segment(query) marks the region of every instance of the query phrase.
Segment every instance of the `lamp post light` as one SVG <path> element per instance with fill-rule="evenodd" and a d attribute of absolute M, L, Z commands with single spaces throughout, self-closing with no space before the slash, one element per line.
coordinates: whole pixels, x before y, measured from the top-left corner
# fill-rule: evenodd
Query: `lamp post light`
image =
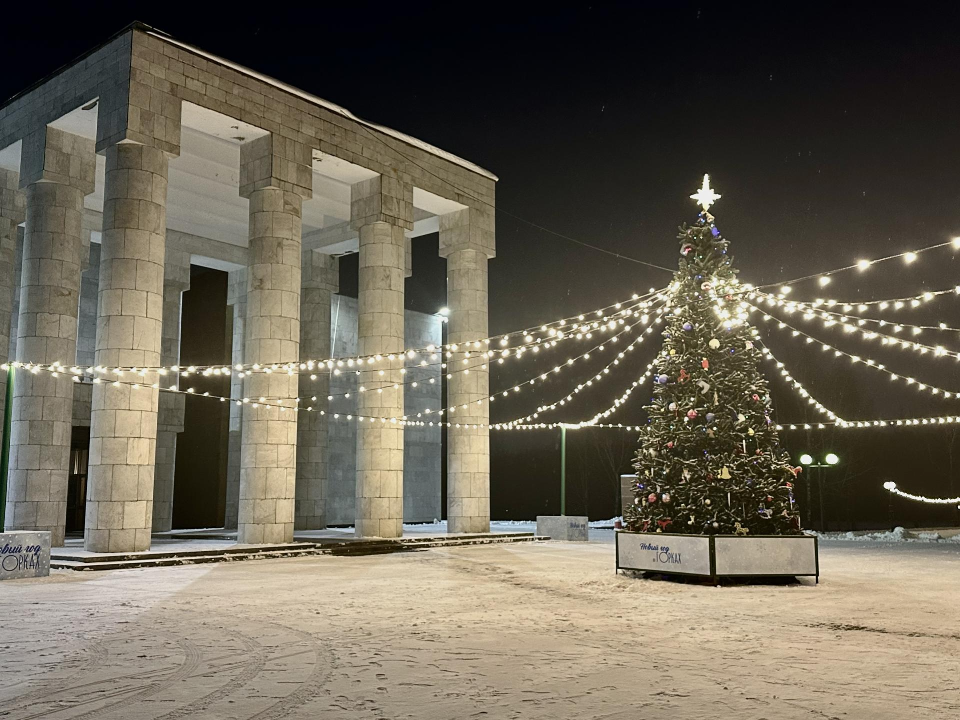
<path fill-rule="evenodd" d="M 826 454 L 822 463 L 815 462 L 814 458 L 811 454 L 807 453 L 802 454 L 799 459 L 800 463 L 808 468 L 815 468 L 817 471 L 817 479 L 820 510 L 820 530 L 825 531 L 823 492 L 823 469 L 837 465 L 840 461 L 839 456 L 832 452 Z M 806 482 L 807 507 L 810 508 L 812 504 L 811 493 L 811 477 Z"/>

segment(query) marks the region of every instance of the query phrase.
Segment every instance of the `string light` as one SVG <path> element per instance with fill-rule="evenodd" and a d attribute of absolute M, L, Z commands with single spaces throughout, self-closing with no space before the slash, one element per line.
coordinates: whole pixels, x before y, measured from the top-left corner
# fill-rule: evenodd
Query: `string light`
<path fill-rule="evenodd" d="M 912 386 L 919 392 L 927 391 L 934 395 L 941 395 L 946 399 L 960 397 L 960 393 L 943 389 L 936 386 L 919 382 L 914 378 L 905 376 L 889 370 L 882 364 L 877 362 L 871 358 L 864 358 L 858 355 L 854 355 L 819 340 L 789 325 L 778 318 L 765 313 L 758 308 L 753 308 L 761 312 L 765 321 L 776 321 L 777 329 L 791 331 L 794 337 L 803 337 L 808 344 L 818 343 L 823 351 L 832 351 L 836 357 L 844 356 L 849 358 L 854 364 L 861 364 L 875 369 L 887 375 L 893 380 L 904 380 L 908 386 Z"/>
<path fill-rule="evenodd" d="M 881 263 L 901 257 L 905 263 L 910 264 L 917 260 L 920 254 L 951 245 L 955 249 L 960 248 L 957 237 L 952 240 L 934 244 L 915 250 L 898 253 L 872 260 L 862 259 L 851 265 L 845 266 L 824 272 L 810 274 L 790 280 L 777 283 L 769 283 L 758 287 L 772 287 L 776 285 L 781 285 L 781 292 L 785 288 L 803 281 L 814 278 L 830 277 L 852 269 L 863 271 Z"/>
<path fill-rule="evenodd" d="M 956 505 L 960 508 L 960 497 L 954 498 L 930 498 L 920 495 L 916 495 L 902 491 L 897 487 L 896 483 L 892 481 L 883 483 L 883 487 L 891 493 L 910 500 L 928 504 Z"/>

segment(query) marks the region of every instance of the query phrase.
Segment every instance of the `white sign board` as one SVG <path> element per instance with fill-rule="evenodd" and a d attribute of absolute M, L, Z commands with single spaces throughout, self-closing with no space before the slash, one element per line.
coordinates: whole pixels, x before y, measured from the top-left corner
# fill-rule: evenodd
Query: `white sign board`
<path fill-rule="evenodd" d="M 49 576 L 51 544 L 51 533 L 45 531 L 33 532 L 27 531 L 0 533 L 0 580 Z"/>
<path fill-rule="evenodd" d="M 817 554 L 815 537 L 805 536 L 765 537 L 731 537 L 717 536 L 715 540 L 715 552 L 716 572 L 718 576 L 768 576 L 781 575 L 796 576 L 817 575 Z"/>
<path fill-rule="evenodd" d="M 710 576 L 710 537 L 695 535 L 675 535 L 655 533 L 637 533 L 617 532 L 617 540 L 618 568 L 638 570 L 643 571 Z"/>

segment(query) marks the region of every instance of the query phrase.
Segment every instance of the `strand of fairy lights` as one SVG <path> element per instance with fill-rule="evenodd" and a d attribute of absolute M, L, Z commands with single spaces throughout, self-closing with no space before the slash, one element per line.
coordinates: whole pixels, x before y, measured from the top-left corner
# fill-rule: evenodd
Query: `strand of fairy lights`
<path fill-rule="evenodd" d="M 884 482 L 883 487 L 890 493 L 910 500 L 928 504 L 957 505 L 960 507 L 960 497 L 952 498 L 930 498 L 925 496 L 912 494 L 901 490 L 897 487 L 896 483 L 892 481 Z"/>
<path fill-rule="evenodd" d="M 781 307 L 788 315 L 799 311 L 804 322 L 813 322 L 821 318 L 825 328 L 837 327 L 849 334 L 859 335 L 864 340 L 880 339 L 882 344 L 914 351 L 922 355 L 932 353 L 933 357 L 952 357 L 960 361 L 960 353 L 946 349 L 942 346 L 933 346 L 913 340 L 863 327 L 868 322 L 878 322 L 874 319 L 855 317 L 858 322 L 852 323 L 850 317 L 828 311 L 818 310 L 812 307 L 797 303 L 780 303 L 767 297 L 767 304 Z M 925 327 L 899 324 L 889 324 L 895 333 L 911 327 L 913 336 L 919 335 Z M 949 329 L 944 326 L 936 329 Z"/>
<path fill-rule="evenodd" d="M 796 301 L 787 301 L 769 294 L 758 292 L 747 296 L 753 299 L 760 299 L 769 306 L 779 306 L 789 313 L 801 311 L 806 314 L 817 315 L 823 319 L 839 318 L 838 322 L 845 323 L 854 318 L 860 327 L 867 323 L 872 323 L 880 327 L 891 327 L 896 333 L 908 328 L 917 336 L 924 330 L 960 332 L 960 328 L 951 327 L 942 321 L 936 325 L 920 325 L 859 315 L 868 309 L 866 305 L 858 305 L 857 312 L 853 312 L 853 306 L 847 304 L 842 306 L 843 313 L 822 309 L 823 304 L 811 303 Z"/>
<path fill-rule="evenodd" d="M 774 364 L 785 382 L 790 385 L 800 398 L 819 412 L 827 417 L 831 422 L 844 423 L 845 421 L 815 398 L 789 371 L 783 362 L 779 361 L 765 344 L 760 343 L 760 350 L 765 359 Z M 758 338 L 759 332 L 754 328 L 754 337 Z M 791 430 L 798 424 L 790 424 Z M 777 424 L 777 429 L 782 429 L 782 425 Z"/>
<path fill-rule="evenodd" d="M 565 362 L 557 365 L 551 370 L 540 373 L 517 384 L 509 389 L 497 391 L 485 397 L 468 404 L 453 405 L 435 411 L 428 409 L 417 413 L 418 419 L 424 415 L 435 414 L 442 416 L 445 412 L 452 413 L 458 409 L 467 409 L 471 404 L 479 405 L 487 399 L 491 404 L 499 397 L 507 397 L 514 393 L 518 393 L 526 386 L 534 387 L 538 382 L 543 383 L 553 374 L 559 374 L 566 368 L 572 366 L 579 360 L 589 360 L 592 353 L 604 351 L 606 345 L 616 343 L 619 336 L 626 333 L 639 325 L 645 325 L 645 329 L 638 332 L 636 336 L 623 351 L 619 352 L 616 358 L 591 380 L 579 386 L 567 398 L 571 398 L 584 387 L 602 379 L 606 376 L 610 367 L 620 362 L 628 351 L 643 341 L 643 335 L 651 333 L 654 325 L 662 321 L 662 309 L 654 319 L 644 315 L 637 323 L 626 326 L 623 331 L 575 357 L 568 358 Z"/>
<path fill-rule="evenodd" d="M 779 285 L 789 293 L 790 286 L 803 281 L 816 278 L 821 286 L 825 286 L 831 282 L 832 276 L 854 269 L 865 271 L 878 264 L 895 259 L 902 258 L 907 265 L 911 264 L 916 261 L 921 254 L 944 247 L 950 246 L 954 249 L 960 249 L 960 236 L 951 240 L 935 244 L 915 250 L 898 253 L 875 259 L 862 259 L 850 265 L 823 272 L 810 274 L 791 280 L 760 285 L 759 287 L 771 287 Z"/>
<path fill-rule="evenodd" d="M 775 322 L 778 330 L 790 330 L 794 337 L 803 337 L 807 344 L 819 343 L 823 352 L 832 351 L 836 357 L 844 356 L 850 359 L 853 363 L 866 365 L 888 375 L 893 380 L 904 380 L 908 386 L 914 386 L 918 392 L 928 391 L 934 395 L 941 395 L 947 399 L 955 397 L 960 397 L 960 393 L 953 391 L 948 391 L 933 385 L 919 382 L 914 378 L 902 375 L 886 368 L 884 364 L 878 363 L 871 358 L 865 358 L 858 355 L 854 355 L 822 341 L 792 326 L 754 306 L 750 306 L 763 315 L 764 321 Z"/>
<path fill-rule="evenodd" d="M 880 310 L 887 310 L 916 309 L 938 297 L 945 295 L 960 295 L 960 285 L 949 288 L 924 291 L 918 294 L 893 298 L 887 298 L 871 300 L 839 300 L 832 298 L 820 298 L 804 301 L 815 306 L 824 305 L 828 307 L 842 306 L 847 313 L 856 306 L 861 312 L 870 307 L 876 307 Z M 777 297 L 786 297 L 781 292 Z"/>
<path fill-rule="evenodd" d="M 169 373 L 216 375 L 232 375 L 235 370 L 241 377 L 251 372 L 285 372 L 296 375 L 298 371 L 342 367 L 349 362 L 351 366 L 372 365 L 386 361 L 392 362 L 403 356 L 411 357 L 443 351 L 454 352 L 495 345 L 508 346 L 511 338 L 523 335 L 525 344 L 535 344 L 537 335 L 545 334 L 552 339 L 565 339 L 579 334 L 584 337 L 591 332 L 588 325 L 600 330 L 609 320 L 647 307 L 647 299 L 662 295 L 666 288 L 652 289 L 644 295 L 634 293 L 630 300 L 618 302 L 593 311 L 552 321 L 536 326 L 491 336 L 466 343 L 450 343 L 440 346 L 429 345 L 422 348 L 412 348 L 393 354 L 380 354 L 362 355 L 349 358 L 330 358 L 270 364 L 248 363 L 236 363 L 182 366 L 178 364 L 166 366 L 124 366 L 116 367 L 67 365 L 59 361 L 53 363 L 19 362 L 16 367 L 24 366 L 49 368 L 53 371 L 94 375 L 134 373 L 141 374 L 156 372 L 162 375 Z"/>

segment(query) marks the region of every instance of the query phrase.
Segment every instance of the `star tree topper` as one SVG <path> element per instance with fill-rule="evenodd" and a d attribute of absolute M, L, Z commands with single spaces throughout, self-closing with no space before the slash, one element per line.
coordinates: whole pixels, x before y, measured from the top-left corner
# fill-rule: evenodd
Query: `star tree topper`
<path fill-rule="evenodd" d="M 698 202 L 705 212 L 708 208 L 723 196 L 715 193 L 710 186 L 709 175 L 705 173 L 702 186 L 695 194 L 689 196 Z"/>

